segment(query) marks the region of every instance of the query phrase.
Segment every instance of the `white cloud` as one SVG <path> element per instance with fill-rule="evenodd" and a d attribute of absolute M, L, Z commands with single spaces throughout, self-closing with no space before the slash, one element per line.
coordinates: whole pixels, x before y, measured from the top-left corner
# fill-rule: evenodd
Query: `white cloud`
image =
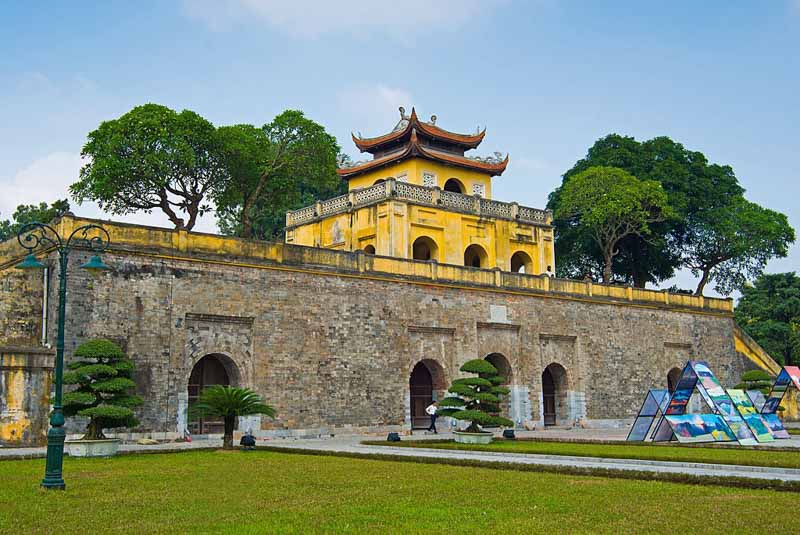
<path fill-rule="evenodd" d="M 395 37 L 440 28 L 457 28 L 469 20 L 499 4 L 503 0 L 407 0 L 402 3 L 389 0 L 291 0 L 184 0 L 185 12 L 191 17 L 203 22 L 213 31 L 225 31 L 241 24 L 254 21 L 293 35 L 303 37 L 314 37 L 331 33 L 347 33 L 355 35 L 374 34 L 390 34 Z"/>
<path fill-rule="evenodd" d="M 9 219 L 19 204 L 37 204 L 43 202 L 52 202 L 58 199 L 69 198 L 68 186 L 77 180 L 82 163 L 80 154 L 62 151 L 49 154 L 32 162 L 21 169 L 12 178 L 0 178 L 0 219 Z M 79 205 L 70 199 L 73 213 L 80 216 L 171 228 L 171 224 L 165 215 L 158 211 L 148 214 L 143 212 L 121 216 L 105 213 L 94 203 L 89 202 Z M 217 233 L 216 220 L 213 215 L 207 215 L 197 221 L 194 231 Z"/>
<path fill-rule="evenodd" d="M 403 105 L 409 114 L 414 103 L 411 93 L 404 89 L 390 87 L 383 84 L 365 85 L 351 87 L 341 91 L 337 95 L 337 101 L 346 116 L 355 124 L 361 125 L 363 137 L 372 137 L 384 134 L 391 130 L 400 119 L 398 108 Z"/>

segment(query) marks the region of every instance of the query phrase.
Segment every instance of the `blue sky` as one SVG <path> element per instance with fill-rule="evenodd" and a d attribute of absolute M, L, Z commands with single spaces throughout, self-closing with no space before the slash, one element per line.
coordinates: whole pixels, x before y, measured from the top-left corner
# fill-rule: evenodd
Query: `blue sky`
<path fill-rule="evenodd" d="M 437 115 L 439 125 L 454 131 L 472 131 L 479 125 L 489 129 L 480 153 L 510 152 L 510 169 L 495 182 L 494 197 L 542 208 L 561 176 L 600 137 L 613 131 L 643 139 L 663 134 L 705 153 L 711 161 L 732 165 L 751 200 L 787 214 L 793 226 L 800 229 L 800 184 L 796 178 L 800 143 L 800 0 L 639 2 L 471 0 L 339 1 L 210 0 L 114 2 L 58 2 L 43 4 L 0 0 L 0 217 L 8 217 L 17 204 L 64 197 L 80 166 L 79 152 L 89 130 L 145 101 L 192 109 L 218 125 L 240 123 L 263 124 L 285 108 L 299 108 L 329 129 L 349 154 L 359 157 L 348 136 L 352 130 L 376 136 L 395 125 L 398 105 L 415 106 L 422 116 Z M 771 262 L 769 271 L 800 270 L 800 246 L 794 246 L 788 258 Z M 126 220 L 166 226 L 166 219 L 157 214 L 128 216 Z M 96 206 L 75 207 L 76 213 L 98 217 Z M 198 230 L 215 230 L 211 216 L 200 222 Z M 691 287 L 692 276 L 681 276 L 678 283 Z"/>

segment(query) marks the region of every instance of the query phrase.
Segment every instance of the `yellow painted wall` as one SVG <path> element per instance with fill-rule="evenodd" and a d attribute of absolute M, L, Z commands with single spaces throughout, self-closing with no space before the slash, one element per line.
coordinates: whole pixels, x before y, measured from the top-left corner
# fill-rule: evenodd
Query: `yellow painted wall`
<path fill-rule="evenodd" d="M 491 176 L 487 174 L 460 168 L 418 158 L 411 158 L 404 161 L 374 170 L 349 179 L 349 191 L 373 186 L 377 181 L 392 178 L 397 179 L 405 175 L 407 183 L 423 185 L 423 173 L 433 173 L 436 178 L 436 185 L 443 189 L 447 179 L 456 178 L 463 185 L 465 194 L 473 195 L 472 185 L 476 183 L 484 186 L 485 191 L 484 198 L 491 199 Z"/>
<path fill-rule="evenodd" d="M 441 263 L 464 265 L 464 253 L 468 246 L 476 244 L 482 247 L 487 257 L 485 268 L 499 268 L 504 271 L 511 270 L 511 256 L 517 252 L 523 252 L 529 258 L 528 273 L 535 274 L 543 273 L 548 265 L 555 267 L 552 239 L 552 229 L 507 220 L 464 214 L 431 206 L 416 205 L 398 200 L 357 209 L 350 213 L 338 214 L 294 228 L 287 235 L 287 243 L 351 251 L 360 250 L 371 244 L 378 255 L 407 259 L 413 259 L 413 244 L 419 237 L 427 237 L 434 241 L 438 250 L 434 259 Z"/>

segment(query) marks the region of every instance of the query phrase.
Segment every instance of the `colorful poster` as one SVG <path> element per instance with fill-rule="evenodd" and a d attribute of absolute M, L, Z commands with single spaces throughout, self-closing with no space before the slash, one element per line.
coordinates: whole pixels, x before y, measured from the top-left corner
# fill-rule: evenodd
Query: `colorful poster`
<path fill-rule="evenodd" d="M 782 439 L 787 439 L 791 438 L 788 432 L 784 427 L 782 423 L 776 414 L 762 414 L 762 418 L 766 423 L 775 438 Z"/>
<path fill-rule="evenodd" d="M 735 407 L 750 429 L 758 442 L 771 442 L 775 440 L 767 424 L 758 412 L 747 393 L 744 390 L 732 389 L 727 391 Z"/>
<path fill-rule="evenodd" d="M 665 416 L 666 420 L 677 438 L 679 442 L 685 443 L 706 442 L 720 442 L 737 441 L 736 437 L 729 427 L 720 415 L 714 414 L 689 414 L 685 415 Z"/>
<path fill-rule="evenodd" d="M 636 418 L 627 438 L 628 441 L 644 441 L 646 438 L 654 419 L 652 416 L 641 416 Z"/>
<path fill-rule="evenodd" d="M 756 445 L 757 441 L 753 433 L 737 410 L 724 388 L 705 362 L 694 362 L 693 367 L 698 378 L 698 388 L 702 395 L 724 420 L 735 435 L 737 440 L 743 445 Z"/>
<path fill-rule="evenodd" d="M 762 414 L 774 414 L 777 410 L 789 386 L 792 382 L 792 378 L 784 366 L 779 374 L 774 383 L 769 395 L 762 408 Z"/>

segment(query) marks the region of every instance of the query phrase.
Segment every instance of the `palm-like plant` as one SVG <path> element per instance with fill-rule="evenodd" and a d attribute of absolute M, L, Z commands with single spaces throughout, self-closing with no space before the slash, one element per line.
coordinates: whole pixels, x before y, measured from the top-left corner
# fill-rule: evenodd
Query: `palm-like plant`
<path fill-rule="evenodd" d="M 191 408 L 192 415 L 196 417 L 222 417 L 224 422 L 223 448 L 233 448 L 233 433 L 237 417 L 261 414 L 274 418 L 277 413 L 274 408 L 264 403 L 261 397 L 250 389 L 230 386 L 214 385 L 206 388 L 201 392 L 197 402 Z"/>

